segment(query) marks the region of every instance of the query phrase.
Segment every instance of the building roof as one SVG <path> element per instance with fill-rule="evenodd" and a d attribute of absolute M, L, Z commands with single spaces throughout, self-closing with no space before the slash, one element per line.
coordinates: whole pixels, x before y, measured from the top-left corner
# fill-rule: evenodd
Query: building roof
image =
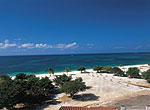
<path fill-rule="evenodd" d="M 118 108 L 114 107 L 79 107 L 73 106 L 75 107 L 71 106 L 63 106 L 58 110 L 120 110 Z"/>

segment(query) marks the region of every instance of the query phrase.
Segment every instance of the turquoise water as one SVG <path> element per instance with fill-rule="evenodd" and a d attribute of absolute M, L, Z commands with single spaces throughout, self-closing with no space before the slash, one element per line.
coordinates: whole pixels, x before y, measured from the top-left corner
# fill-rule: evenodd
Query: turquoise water
<path fill-rule="evenodd" d="M 46 73 L 49 67 L 52 67 L 55 71 L 56 72 L 60 72 L 64 71 L 65 68 L 68 67 L 72 70 L 76 70 L 76 68 L 80 66 L 84 66 L 89 69 L 96 65 L 100 65 L 103 66 L 105 65 L 118 66 L 121 64 L 125 65 L 144 64 L 150 62 L 150 53 L 129 53 L 123 54 L 123 53 L 121 54 L 94 54 L 76 55 L 44 55 L 26 56 L 0 56 L 0 74 L 8 74 L 12 76 L 17 74 L 18 73 L 23 72 L 27 74 L 42 74 Z"/>

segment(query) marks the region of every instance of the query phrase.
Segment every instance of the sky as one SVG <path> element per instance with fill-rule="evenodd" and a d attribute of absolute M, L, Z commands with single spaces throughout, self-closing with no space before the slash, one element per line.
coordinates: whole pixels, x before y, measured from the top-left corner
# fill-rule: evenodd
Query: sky
<path fill-rule="evenodd" d="M 104 53 L 139 52 L 150 52 L 150 0 L 0 0 L 0 55 L 26 55 L 49 54 L 68 54 L 91 53 Z"/>

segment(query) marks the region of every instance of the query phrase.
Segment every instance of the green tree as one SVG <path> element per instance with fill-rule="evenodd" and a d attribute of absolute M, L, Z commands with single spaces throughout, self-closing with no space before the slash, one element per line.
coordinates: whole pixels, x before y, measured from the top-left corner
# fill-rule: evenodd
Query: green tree
<path fill-rule="evenodd" d="M 104 66 L 103 69 L 105 71 L 108 73 L 112 72 L 112 67 L 110 66 Z"/>
<path fill-rule="evenodd" d="M 119 68 L 117 67 L 113 67 L 111 71 L 112 72 L 113 72 L 115 76 L 119 76 L 124 77 L 126 76 L 123 71 Z"/>
<path fill-rule="evenodd" d="M 53 90 L 54 88 L 53 84 L 52 86 L 52 81 L 48 79 L 50 78 L 46 77 L 44 78 L 43 78 L 39 80 L 39 84 L 37 85 L 39 85 L 41 94 L 45 96 L 49 96 Z"/>
<path fill-rule="evenodd" d="M 61 91 L 67 94 L 71 94 L 69 95 L 73 98 L 74 95 L 81 91 L 84 91 L 86 88 L 86 86 L 84 82 L 82 82 L 82 78 L 81 78 L 71 81 L 65 83 L 60 89 Z"/>
<path fill-rule="evenodd" d="M 28 103 L 33 103 L 31 104 L 40 103 L 42 101 L 46 100 L 47 98 L 47 96 L 49 96 L 54 87 L 48 77 L 47 77 L 40 79 L 34 76 L 30 76 L 27 81 L 27 86 L 28 86 L 26 91 L 27 95 L 27 99 L 26 97 Z"/>
<path fill-rule="evenodd" d="M 139 73 L 139 69 L 136 67 L 132 67 L 134 68 L 129 68 L 127 72 L 126 73 L 127 76 L 131 78 L 138 78 L 140 76 Z"/>
<path fill-rule="evenodd" d="M 148 83 L 150 83 L 150 69 L 148 70 L 147 71 L 142 73 L 143 78 L 146 80 L 147 80 Z"/>
<path fill-rule="evenodd" d="M 83 66 L 79 66 L 81 67 L 77 68 L 77 71 L 81 71 L 82 74 L 84 70 L 85 73 L 86 68 Z"/>
<path fill-rule="evenodd" d="M 37 77 L 34 75 L 30 75 L 18 74 L 16 78 L 13 80 L 6 80 L 0 83 L 0 108 L 6 107 L 7 108 L 12 108 L 15 104 L 19 103 L 23 103 L 28 105 L 40 103 L 43 101 L 45 101 L 51 94 L 54 89 L 54 86 L 52 85 L 52 81 L 50 81 L 48 77 L 42 78 L 41 79 Z"/>
<path fill-rule="evenodd" d="M 71 69 L 67 67 L 66 69 L 65 67 L 65 71 L 67 74 L 68 76 L 68 72 L 72 72 L 69 70 Z"/>
<path fill-rule="evenodd" d="M 53 68 L 49 67 L 51 68 L 48 68 L 48 73 L 51 73 L 49 74 L 54 75 L 54 71 Z"/>
<path fill-rule="evenodd" d="M 0 109 L 4 108 L 5 106 L 7 109 L 11 109 L 13 106 L 14 105 L 18 103 L 17 97 L 19 92 L 19 91 L 16 86 L 13 82 L 14 81 L 8 80 L 6 81 L 5 81 L 2 83 L 0 83 Z"/>
<path fill-rule="evenodd" d="M 103 67 L 100 66 L 95 66 L 93 69 L 95 72 L 96 70 L 98 74 L 102 69 Z"/>
<path fill-rule="evenodd" d="M 27 75 L 23 73 L 20 73 L 16 75 L 15 79 L 24 80 L 28 79 L 27 78 Z"/>
<path fill-rule="evenodd" d="M 0 80 L 3 81 L 11 80 L 10 76 L 9 76 L 6 74 L 1 74 L 0 76 Z"/>
<path fill-rule="evenodd" d="M 65 75 L 56 76 L 56 77 L 53 81 L 56 85 L 60 87 L 64 85 L 64 83 L 71 81 L 72 77 L 70 76 L 68 76 L 64 74 Z"/>

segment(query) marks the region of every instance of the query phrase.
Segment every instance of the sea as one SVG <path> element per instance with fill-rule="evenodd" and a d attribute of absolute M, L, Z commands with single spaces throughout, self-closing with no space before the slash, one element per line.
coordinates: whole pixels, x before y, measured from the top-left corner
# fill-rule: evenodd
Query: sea
<path fill-rule="evenodd" d="M 0 56 L 0 74 L 7 74 L 11 76 L 13 76 L 19 73 L 32 74 L 43 74 L 47 73 L 49 67 L 52 67 L 56 73 L 59 72 L 63 72 L 67 66 L 68 67 L 72 70 L 72 71 L 77 69 L 80 66 L 84 66 L 88 69 L 90 69 L 97 65 L 102 66 L 108 65 L 113 66 L 118 66 L 121 64 L 125 66 L 126 65 L 145 64 L 149 63 L 150 61 L 150 53 L 109 53 L 105 54 L 76 54 L 58 55 L 37 55 L 11 56 Z"/>

